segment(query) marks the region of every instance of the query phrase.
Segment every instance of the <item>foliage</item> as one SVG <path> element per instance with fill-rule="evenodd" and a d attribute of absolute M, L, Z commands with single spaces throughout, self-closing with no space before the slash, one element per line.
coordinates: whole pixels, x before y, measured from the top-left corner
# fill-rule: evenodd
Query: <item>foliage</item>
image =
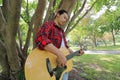
<path fill-rule="evenodd" d="M 75 28 L 72 32 L 71 30 L 70 34 L 77 43 L 80 40 L 78 39 L 77 41 L 75 37 L 74 39 L 74 34 L 76 35 L 77 32 L 77 35 L 81 35 L 81 32 L 80 34 L 79 31 L 76 30 L 80 30 L 80 32 L 83 31 L 86 32 L 83 34 L 86 34 L 86 37 L 91 39 L 94 43 L 95 44 L 99 41 L 104 41 L 103 43 L 106 43 L 106 39 L 105 41 L 104 39 L 105 34 L 110 32 L 113 33 L 113 39 L 115 35 L 115 34 L 119 33 L 120 26 L 119 23 L 119 10 L 120 12 L 118 1 L 116 0 L 115 1 L 109 0 L 108 1 L 104 0 L 100 1 L 102 0 L 97 0 L 97 2 L 94 7 L 93 10 L 94 11 L 86 15 L 86 17 L 82 20 L 81 20 L 79 24 L 80 24 L 81 27 L 84 27 L 82 26 L 86 27 L 86 31 L 83 30 L 85 29 L 81 29 L 81 30 L 77 28 Z M 92 17 L 94 13 L 97 16 L 97 11 L 99 14 L 102 10 L 103 8 L 105 12 L 106 13 L 101 14 L 101 16 L 97 18 L 97 17 L 95 19 Z M 112 7 L 116 7 L 114 8 L 112 10 Z M 93 3 L 91 2 L 90 2 L 91 4 Z M 75 30 L 77 31 L 74 31 Z"/>
<path fill-rule="evenodd" d="M 27 2 L 27 0 L 22 0 L 22 4 L 21 15 L 24 20 L 24 21 L 28 23 L 31 19 L 35 11 L 35 9 L 37 6 L 37 1 L 33 0 L 32 2 Z"/>
<path fill-rule="evenodd" d="M 97 2 L 95 6 L 94 7 L 94 8 L 97 12 L 100 11 L 103 6 L 112 7 L 110 6 L 114 5 L 117 0 L 97 0 Z M 90 3 L 93 1 L 95 0 L 92 0 Z"/>
<path fill-rule="evenodd" d="M 20 34 L 25 36 L 20 36 L 22 37 L 22 41 L 25 43 L 26 38 L 27 34 L 26 34 L 28 30 L 28 29 L 27 25 L 28 26 L 21 18 L 20 20 L 20 24 L 19 22 L 20 26 Z"/>
<path fill-rule="evenodd" d="M 80 25 L 79 25 L 69 33 L 68 36 L 70 46 L 73 47 L 73 45 L 76 46 L 80 46 L 82 48 L 88 45 L 89 45 L 89 41 L 86 40 L 87 36 L 86 32 L 87 30 L 85 29 L 87 28 Z"/>
<path fill-rule="evenodd" d="M 2 0 L 0 0 L 0 6 L 2 6 Z"/>
<path fill-rule="evenodd" d="M 18 77 L 19 75 L 19 80 L 26 80 L 25 77 L 24 71 L 22 70 L 20 71 Z"/>

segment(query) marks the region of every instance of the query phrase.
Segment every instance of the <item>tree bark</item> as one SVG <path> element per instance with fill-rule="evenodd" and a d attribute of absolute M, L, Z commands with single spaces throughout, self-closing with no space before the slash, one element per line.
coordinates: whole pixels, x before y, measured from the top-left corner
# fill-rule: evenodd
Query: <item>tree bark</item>
<path fill-rule="evenodd" d="M 47 12 L 45 18 L 44 22 L 48 20 L 49 20 L 50 15 L 54 12 L 51 12 L 51 8 L 53 8 L 53 6 L 54 0 L 50 0 Z"/>
<path fill-rule="evenodd" d="M 9 77 L 10 72 L 9 71 L 9 67 L 7 57 L 6 50 L 4 45 L 2 41 L 0 41 L 0 64 L 2 68 L 2 72 L 0 78 L 0 80 L 7 80 Z"/>
<path fill-rule="evenodd" d="M 5 46 L 6 54 L 10 70 L 9 68 L 9 72 L 6 73 L 10 73 L 10 78 L 13 80 L 18 80 L 18 76 L 17 74 L 20 70 L 21 68 L 18 56 L 16 45 L 16 36 L 18 28 L 20 15 L 21 7 L 21 0 L 11 0 L 13 1 L 9 0 L 3 0 L 3 9 L 2 7 L 3 16 L 2 16 L 4 19 L 4 23 L 3 21 L 4 27 L 3 25 L 4 29 L 2 33 L 3 40 L 5 44 Z M 6 59 L 5 56 L 4 58 Z M 6 24 L 5 22 L 6 20 Z"/>
<path fill-rule="evenodd" d="M 115 38 L 114 34 L 114 30 L 112 29 L 111 31 L 113 39 L 113 46 L 116 46 Z"/>
<path fill-rule="evenodd" d="M 0 31 L 1 33 L 4 29 L 4 26 L 3 28 L 4 24 L 5 22 L 6 24 L 6 22 L 5 18 L 3 14 L 2 7 L 0 7 L 0 20 L 1 18 L 0 23 Z"/>
<path fill-rule="evenodd" d="M 78 0 L 63 0 L 62 5 L 61 3 L 59 9 L 63 9 L 66 10 L 70 15 L 72 11 L 74 6 L 75 6 L 75 5 L 77 1 Z"/>
<path fill-rule="evenodd" d="M 38 5 L 36 11 L 35 9 L 35 14 L 33 16 L 33 22 L 34 26 L 33 35 L 33 45 L 34 43 L 33 48 L 37 47 L 36 46 L 34 40 L 36 36 L 36 34 L 39 28 L 42 24 L 43 19 L 42 21 L 44 15 L 44 11 L 46 6 L 46 0 L 38 0 Z"/>

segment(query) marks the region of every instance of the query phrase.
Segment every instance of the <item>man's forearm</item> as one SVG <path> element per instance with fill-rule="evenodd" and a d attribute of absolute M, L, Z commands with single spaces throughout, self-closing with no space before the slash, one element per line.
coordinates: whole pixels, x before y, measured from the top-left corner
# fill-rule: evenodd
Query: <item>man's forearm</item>
<path fill-rule="evenodd" d="M 59 56 L 62 52 L 51 43 L 47 45 L 43 48 L 46 50 L 52 53 L 57 56 Z"/>
<path fill-rule="evenodd" d="M 68 52 L 73 53 L 73 51 L 69 48 L 67 49 L 70 51 Z"/>

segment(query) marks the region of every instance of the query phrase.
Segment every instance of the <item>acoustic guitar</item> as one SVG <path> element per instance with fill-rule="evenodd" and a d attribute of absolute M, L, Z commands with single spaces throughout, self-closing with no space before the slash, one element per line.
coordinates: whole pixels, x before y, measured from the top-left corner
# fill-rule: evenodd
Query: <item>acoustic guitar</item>
<path fill-rule="evenodd" d="M 56 63 L 56 56 L 53 54 L 49 52 L 44 50 L 40 50 L 39 48 L 36 48 L 33 50 L 32 51 L 28 56 L 25 63 L 25 68 L 24 66 L 25 70 L 25 74 L 26 80 L 61 80 L 62 77 L 64 73 L 69 71 L 71 70 L 73 66 L 71 58 L 79 54 L 79 51 L 77 51 L 73 53 L 69 54 L 69 53 L 68 49 L 67 49 L 63 47 L 64 48 L 60 48 L 61 52 L 62 50 L 67 59 L 67 65 L 64 67 L 58 67 Z"/>

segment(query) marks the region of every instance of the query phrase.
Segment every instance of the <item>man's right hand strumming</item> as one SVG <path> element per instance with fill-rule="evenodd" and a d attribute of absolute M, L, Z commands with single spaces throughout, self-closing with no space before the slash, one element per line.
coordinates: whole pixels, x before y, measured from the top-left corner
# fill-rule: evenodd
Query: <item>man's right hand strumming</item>
<path fill-rule="evenodd" d="M 56 59 L 58 67 L 62 67 L 66 66 L 67 62 L 66 58 L 61 52 L 57 57 L 57 61 Z"/>
<path fill-rule="evenodd" d="M 52 44 L 47 44 L 49 45 L 46 45 L 44 49 L 51 52 L 52 53 L 57 56 L 56 62 L 57 62 L 58 67 L 64 67 L 65 66 L 67 62 L 66 58 L 61 51 Z"/>

